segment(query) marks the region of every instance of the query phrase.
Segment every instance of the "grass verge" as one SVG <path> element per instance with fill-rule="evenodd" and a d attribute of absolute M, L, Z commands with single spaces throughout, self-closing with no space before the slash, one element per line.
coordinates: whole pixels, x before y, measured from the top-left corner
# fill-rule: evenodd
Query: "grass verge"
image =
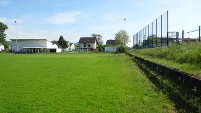
<path fill-rule="evenodd" d="M 176 45 L 172 45 L 168 47 L 164 46 L 165 47 L 153 48 L 137 50 L 133 50 L 128 52 L 130 53 L 140 57 L 148 59 L 148 60 L 156 62 L 160 64 L 165 65 L 168 67 L 176 69 L 193 75 L 199 78 L 201 78 L 201 63 L 200 65 L 201 59 L 201 43 L 197 42 L 198 43 L 191 43 Z"/>

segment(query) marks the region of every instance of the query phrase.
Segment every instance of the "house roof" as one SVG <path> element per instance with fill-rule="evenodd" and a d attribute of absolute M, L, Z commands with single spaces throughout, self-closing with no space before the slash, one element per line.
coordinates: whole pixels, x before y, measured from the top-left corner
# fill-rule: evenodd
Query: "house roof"
<path fill-rule="evenodd" d="M 79 43 L 93 43 L 97 42 L 98 44 L 96 37 L 81 37 L 79 41 Z"/>
<path fill-rule="evenodd" d="M 115 45 L 115 40 L 107 40 L 106 45 Z"/>
<path fill-rule="evenodd" d="M 17 41 L 30 40 L 48 40 L 46 39 L 17 39 L 17 40 Z M 9 39 L 12 41 L 15 41 L 16 39 Z"/>

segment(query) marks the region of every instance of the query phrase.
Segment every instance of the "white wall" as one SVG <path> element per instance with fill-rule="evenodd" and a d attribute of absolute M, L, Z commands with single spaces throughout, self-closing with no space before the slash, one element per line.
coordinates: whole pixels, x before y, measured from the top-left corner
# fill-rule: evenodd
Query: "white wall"
<path fill-rule="evenodd" d="M 105 52 L 111 52 L 116 51 L 116 47 L 105 47 Z"/>
<path fill-rule="evenodd" d="M 46 47 L 49 48 L 58 48 L 58 46 L 57 45 L 52 43 L 53 42 L 46 41 Z"/>
<path fill-rule="evenodd" d="M 86 43 L 86 47 L 84 47 L 84 43 L 78 43 L 80 44 L 80 48 L 88 48 L 88 44 L 91 44 L 91 47 L 90 48 L 96 49 L 96 42 L 94 43 Z"/>
<path fill-rule="evenodd" d="M 73 51 L 75 49 L 75 45 L 73 44 L 69 47 L 69 51 Z"/>
<path fill-rule="evenodd" d="M 16 48 L 19 52 L 23 47 L 46 47 L 46 40 L 41 40 L 37 39 L 39 40 L 33 39 L 35 40 L 32 39 L 28 39 L 30 40 L 17 40 L 17 48 L 16 45 L 16 41 L 14 40 L 12 40 L 12 51 L 16 51 Z"/>
<path fill-rule="evenodd" d="M 4 46 L 0 44 L 0 51 L 3 51 L 4 50 Z"/>
<path fill-rule="evenodd" d="M 57 52 L 61 52 L 63 50 L 61 48 L 57 48 L 56 51 Z"/>
<path fill-rule="evenodd" d="M 52 43 L 45 39 L 21 39 L 17 40 L 17 47 L 16 44 L 16 40 L 12 40 L 11 38 L 12 44 L 12 51 L 14 52 L 18 50 L 18 52 L 23 50 L 23 47 L 34 47 L 32 48 L 36 47 L 49 48 L 53 48 L 57 49 L 59 47 L 55 44 L 52 44 Z"/>

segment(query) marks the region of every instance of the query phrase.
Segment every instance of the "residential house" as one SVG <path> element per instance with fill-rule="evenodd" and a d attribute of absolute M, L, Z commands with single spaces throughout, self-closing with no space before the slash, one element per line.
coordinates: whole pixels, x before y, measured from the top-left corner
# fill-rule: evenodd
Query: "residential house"
<path fill-rule="evenodd" d="M 116 47 L 115 40 L 110 40 L 112 39 L 106 41 L 105 53 L 106 52 L 111 52 L 116 51 Z"/>
<path fill-rule="evenodd" d="M 74 43 L 70 43 L 68 49 L 69 47 L 69 51 L 74 51 L 75 50 L 75 46 Z"/>
<path fill-rule="evenodd" d="M 98 42 L 96 37 L 81 37 L 79 41 L 80 49 L 85 50 L 95 50 L 97 46 Z"/>
<path fill-rule="evenodd" d="M 41 53 L 48 52 L 61 52 L 61 48 L 60 50 L 56 44 L 54 44 L 46 39 L 16 39 L 18 40 L 14 39 L 10 39 L 12 42 L 11 50 L 12 52 L 29 53 L 38 53 L 43 52 Z"/>

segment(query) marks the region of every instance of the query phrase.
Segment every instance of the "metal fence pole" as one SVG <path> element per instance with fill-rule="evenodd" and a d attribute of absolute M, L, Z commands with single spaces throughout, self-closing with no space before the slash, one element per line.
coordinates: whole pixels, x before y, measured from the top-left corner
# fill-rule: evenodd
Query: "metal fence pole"
<path fill-rule="evenodd" d="M 168 34 L 168 10 L 167 13 L 167 47 L 168 45 L 168 40 L 169 42 L 168 37 L 169 39 Z"/>
<path fill-rule="evenodd" d="M 143 47 L 144 49 L 144 27 L 143 29 L 143 37 L 142 35 L 143 39 L 142 41 Z"/>
<path fill-rule="evenodd" d="M 133 35 L 133 50 L 134 48 L 134 43 L 135 35 Z"/>
<path fill-rule="evenodd" d="M 154 47 L 153 34 L 153 21 L 152 24 L 152 47 Z"/>
<path fill-rule="evenodd" d="M 163 35 L 162 30 L 162 26 L 163 28 L 162 23 L 162 14 L 161 16 L 161 47 L 162 45 L 162 33 Z"/>
<path fill-rule="evenodd" d="M 184 30 L 182 30 L 182 42 L 183 44 L 184 36 Z"/>
<path fill-rule="evenodd" d="M 145 49 L 146 47 L 146 26 L 145 29 L 145 37 L 144 35 L 145 39 Z"/>
<path fill-rule="evenodd" d="M 148 26 L 148 37 L 147 42 L 148 40 L 147 45 L 148 43 L 148 49 L 149 47 L 149 23 Z"/>
<path fill-rule="evenodd" d="M 158 44 L 157 37 L 157 18 L 156 21 L 156 48 L 157 46 L 157 42 Z"/>

